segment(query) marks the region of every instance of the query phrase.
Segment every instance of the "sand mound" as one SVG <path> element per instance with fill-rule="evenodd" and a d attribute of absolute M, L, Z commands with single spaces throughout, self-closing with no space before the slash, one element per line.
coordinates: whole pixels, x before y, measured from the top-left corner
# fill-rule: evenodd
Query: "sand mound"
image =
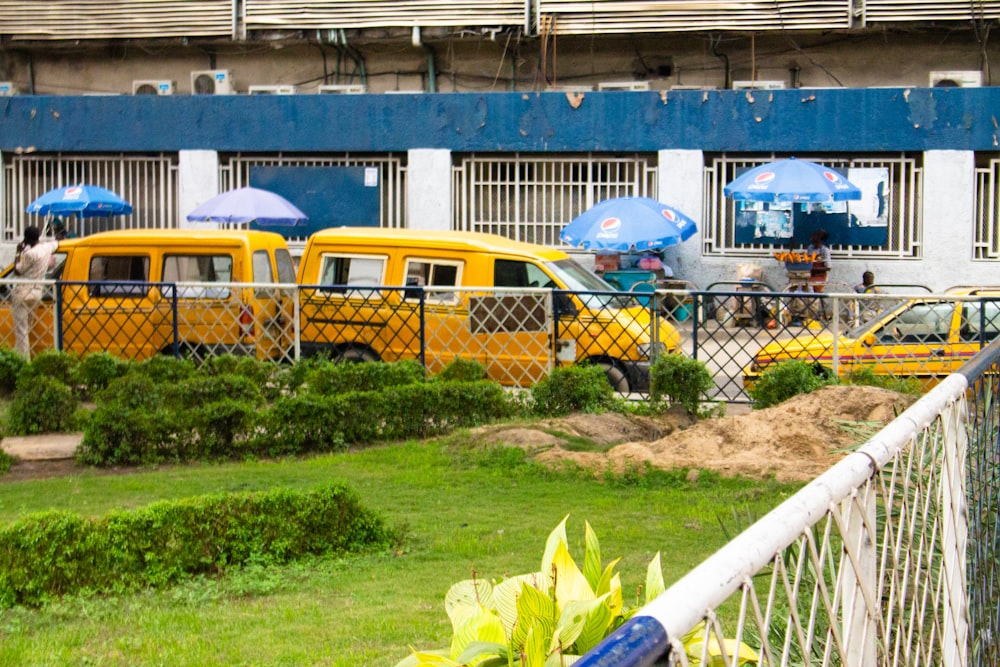
<path fill-rule="evenodd" d="M 636 418 L 618 414 L 596 415 L 575 415 L 562 419 L 552 419 L 525 427 L 496 427 L 482 431 L 487 440 L 524 447 L 533 453 L 538 460 L 556 465 L 567 461 L 600 471 L 609 466 L 616 470 L 647 464 L 662 469 L 693 468 L 713 470 L 725 475 L 760 477 L 771 475 L 782 481 L 804 481 L 816 477 L 844 455 L 840 450 L 860 444 L 912 403 L 915 398 L 879 388 L 860 386 L 833 386 L 793 398 L 777 406 L 741 415 L 695 421 L 678 409 L 658 418 Z M 588 440 L 595 445 L 615 445 L 605 452 L 572 451 L 567 447 L 574 438 Z"/>

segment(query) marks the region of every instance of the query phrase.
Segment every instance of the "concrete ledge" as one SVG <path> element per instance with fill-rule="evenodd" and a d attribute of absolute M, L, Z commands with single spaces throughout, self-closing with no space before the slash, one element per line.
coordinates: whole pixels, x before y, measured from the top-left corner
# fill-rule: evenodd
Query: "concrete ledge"
<path fill-rule="evenodd" d="M 10 455 L 22 460 L 47 460 L 70 459 L 74 457 L 76 449 L 83 437 L 83 433 L 72 433 L 68 434 L 46 434 L 30 436 L 7 437 L 0 441 L 0 448 Z"/>

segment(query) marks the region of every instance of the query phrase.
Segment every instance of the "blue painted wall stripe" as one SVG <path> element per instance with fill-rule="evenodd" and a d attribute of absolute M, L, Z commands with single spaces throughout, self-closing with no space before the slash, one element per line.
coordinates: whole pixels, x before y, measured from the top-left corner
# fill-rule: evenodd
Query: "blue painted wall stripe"
<path fill-rule="evenodd" d="M 0 100 L 0 150 L 166 152 L 187 149 L 252 152 L 399 152 L 414 148 L 443 148 L 457 152 L 650 151 L 665 149 L 700 149 L 711 152 L 857 153 L 940 149 L 996 151 L 1000 145 L 1000 88 L 833 89 L 757 91 L 587 92 L 576 109 L 564 93 L 454 93 L 378 95 L 207 96 L 15 96 Z"/>

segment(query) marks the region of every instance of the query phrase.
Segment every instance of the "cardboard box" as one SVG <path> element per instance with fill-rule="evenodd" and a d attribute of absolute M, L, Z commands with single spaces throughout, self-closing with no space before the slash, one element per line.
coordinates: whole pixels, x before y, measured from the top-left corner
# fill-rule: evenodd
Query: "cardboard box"
<path fill-rule="evenodd" d="M 601 265 L 604 271 L 615 271 L 620 269 L 620 261 L 619 254 L 615 253 L 616 254 L 595 254 L 595 265 Z"/>

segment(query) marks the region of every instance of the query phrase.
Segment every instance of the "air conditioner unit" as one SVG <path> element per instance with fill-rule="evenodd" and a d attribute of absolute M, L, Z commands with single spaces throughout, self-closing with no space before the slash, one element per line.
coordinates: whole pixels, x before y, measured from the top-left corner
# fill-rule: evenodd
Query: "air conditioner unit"
<path fill-rule="evenodd" d="M 785 89 L 785 83 L 780 80 L 769 80 L 751 81 L 747 80 L 745 81 L 733 81 L 732 86 L 733 89 L 751 89 L 764 90 Z"/>
<path fill-rule="evenodd" d="M 232 75 L 229 70 L 199 70 L 191 72 L 191 90 L 192 94 L 233 94 Z"/>
<path fill-rule="evenodd" d="M 565 93 L 567 92 L 571 93 L 592 92 L 594 89 L 593 85 L 585 84 L 570 84 L 566 85 L 554 85 L 545 87 L 545 92 L 561 92 Z"/>
<path fill-rule="evenodd" d="M 318 86 L 317 92 L 320 94 L 363 94 L 368 92 L 366 84 L 326 84 Z"/>
<path fill-rule="evenodd" d="M 611 81 L 609 82 L 598 82 L 598 90 L 603 91 L 647 91 L 651 89 L 649 81 Z"/>
<path fill-rule="evenodd" d="M 10 96 L 17 95 L 19 91 L 16 87 L 13 82 L 7 81 L 0 81 L 0 96 Z"/>
<path fill-rule="evenodd" d="M 689 90 L 717 90 L 717 87 L 713 85 L 699 85 L 678 84 L 670 86 L 670 90 L 672 91 L 676 90 L 680 91 Z"/>
<path fill-rule="evenodd" d="M 297 87 L 293 85 L 250 85 L 247 90 L 248 94 L 253 95 L 292 95 L 297 93 Z"/>
<path fill-rule="evenodd" d="M 930 71 L 930 87 L 982 87 L 982 71 Z"/>
<path fill-rule="evenodd" d="M 171 95 L 175 93 L 176 85 L 174 81 L 168 80 L 133 80 L 132 85 L 132 95 Z"/>

